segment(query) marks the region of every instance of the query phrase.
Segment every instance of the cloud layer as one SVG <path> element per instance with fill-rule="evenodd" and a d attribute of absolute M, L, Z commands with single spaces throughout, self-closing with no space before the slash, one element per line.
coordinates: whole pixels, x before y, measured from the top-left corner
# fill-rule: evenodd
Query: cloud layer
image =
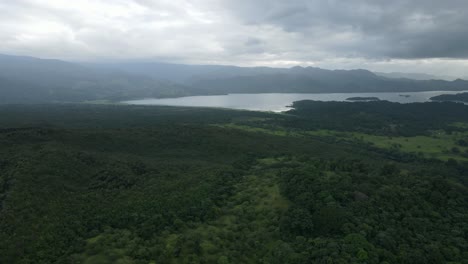
<path fill-rule="evenodd" d="M 58 0 L 6 0 L 0 2 L 0 53 L 6 53 L 81 60 L 118 59 L 154 59 L 179 62 L 236 64 L 241 65 L 269 65 L 286 66 L 298 64 L 345 68 L 358 66 L 390 71 L 415 67 L 415 71 L 442 72 L 446 74 L 460 75 L 466 70 L 468 55 L 468 2 L 464 0 L 395 0 L 391 1 L 375 0 L 288 0 L 235 0 L 82 0 L 78 1 Z"/>

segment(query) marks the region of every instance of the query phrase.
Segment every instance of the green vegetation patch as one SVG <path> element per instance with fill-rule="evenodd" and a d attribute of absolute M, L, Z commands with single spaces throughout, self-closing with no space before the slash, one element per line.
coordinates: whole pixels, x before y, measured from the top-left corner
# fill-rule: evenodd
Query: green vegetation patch
<path fill-rule="evenodd" d="M 169 247 L 168 250 L 176 251 L 166 255 L 169 259 L 160 260 L 166 263 L 258 263 L 260 259 L 270 258 L 278 245 L 282 243 L 280 239 L 279 222 L 281 217 L 289 207 L 289 203 L 280 193 L 277 177 L 269 172 L 263 172 L 259 169 L 252 171 L 253 175 L 247 175 L 235 188 L 235 193 L 226 203 L 224 207 L 219 208 L 221 214 L 216 220 L 196 225 L 190 228 L 182 229 L 180 233 L 168 235 L 164 240 L 166 245 L 173 243 L 177 244 L 177 248 Z"/>
<path fill-rule="evenodd" d="M 327 130 L 319 130 L 315 131 L 309 131 L 308 134 L 316 136 L 338 138 L 354 141 L 358 140 L 364 142 L 370 143 L 375 146 L 381 148 L 391 149 L 424 156 L 428 158 L 437 158 L 445 161 L 449 159 L 461 160 L 464 161 L 468 160 L 468 145 L 462 142 L 468 141 L 468 132 L 454 132 L 449 134 L 443 131 L 433 131 L 431 136 L 426 136 L 401 137 L 395 136 L 381 136 L 355 132 L 342 132 Z"/>

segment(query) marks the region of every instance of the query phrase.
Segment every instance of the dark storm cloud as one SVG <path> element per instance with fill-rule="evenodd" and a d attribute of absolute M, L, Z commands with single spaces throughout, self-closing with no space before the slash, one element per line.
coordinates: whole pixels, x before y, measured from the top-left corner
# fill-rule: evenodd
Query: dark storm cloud
<path fill-rule="evenodd" d="M 395 0 L 391 1 L 373 0 L 168 0 L 82 0 L 78 1 L 60 0 L 0 0 L 0 53 L 5 53 L 43 57 L 85 60 L 114 59 L 144 59 L 170 58 L 178 62 L 281 66 L 306 65 L 334 68 L 365 67 L 383 71 L 403 68 L 437 72 L 461 72 L 468 62 L 468 0 Z"/>
<path fill-rule="evenodd" d="M 277 26 L 288 32 L 295 32 L 303 34 L 306 41 L 313 41 L 317 38 L 327 39 L 331 36 L 339 34 L 348 34 L 351 38 L 343 43 L 330 43 L 330 50 L 344 55 L 357 55 L 365 57 L 412 58 L 468 58 L 468 1 L 454 0 L 443 1 L 439 0 L 416 0 L 374 1 L 350 0 L 344 1 L 294 0 L 290 1 L 274 0 L 265 0 L 255 1 L 241 0 L 228 2 L 230 10 L 246 24 L 253 25 L 272 25 Z"/>

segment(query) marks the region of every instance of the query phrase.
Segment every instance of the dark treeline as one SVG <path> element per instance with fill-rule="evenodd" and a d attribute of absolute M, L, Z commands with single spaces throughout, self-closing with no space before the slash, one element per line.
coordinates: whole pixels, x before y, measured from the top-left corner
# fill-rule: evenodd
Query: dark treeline
<path fill-rule="evenodd" d="M 457 94 L 445 94 L 437 96 L 436 96 L 429 98 L 434 101 L 450 101 L 459 102 L 463 102 L 467 103 L 468 101 L 468 93 L 461 93 Z"/>
<path fill-rule="evenodd" d="M 373 134 L 411 136 L 424 134 L 431 130 L 443 129 L 444 130 L 453 131 L 459 129 L 453 124 L 457 122 L 468 122 L 468 108 L 462 104 L 452 103 L 419 103 L 405 104 L 393 103 L 385 101 L 373 102 L 330 102 L 308 101 L 298 101 L 293 104 L 294 109 L 288 112 L 288 113 L 298 117 L 285 120 L 285 125 L 292 127 L 299 127 L 303 129 L 330 129 L 346 131 L 359 131 Z"/>

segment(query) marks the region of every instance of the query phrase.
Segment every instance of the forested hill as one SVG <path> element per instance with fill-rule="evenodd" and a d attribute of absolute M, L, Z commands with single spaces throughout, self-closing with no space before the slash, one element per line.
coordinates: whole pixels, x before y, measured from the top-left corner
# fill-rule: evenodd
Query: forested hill
<path fill-rule="evenodd" d="M 468 81 L 460 80 L 451 81 L 433 80 L 418 81 L 414 80 L 386 78 L 365 70 L 327 70 L 310 67 L 277 68 L 259 67 L 255 68 L 211 65 L 185 65 L 161 63 L 89 63 L 83 64 L 54 60 L 49 60 L 27 57 L 0 55 L 0 103 L 78 102 L 104 100 L 115 101 L 153 97 L 177 97 L 191 95 L 206 95 L 236 93 L 316 93 L 339 92 L 392 92 L 446 90 L 468 90 Z"/>
<path fill-rule="evenodd" d="M 420 103 L 402 104 L 385 101 L 357 102 L 325 102 L 304 100 L 293 103 L 293 109 L 287 112 L 296 116 L 295 119 L 288 120 L 288 122 L 296 122 L 292 126 L 300 126 L 304 128 L 319 128 L 348 131 L 350 130 L 375 134 L 403 136 L 413 136 L 424 133 L 441 129 L 447 131 L 458 130 L 453 124 L 457 122 L 468 122 L 468 107 L 462 104 L 452 103 L 447 102 L 443 103 Z"/>
<path fill-rule="evenodd" d="M 468 255 L 468 178 L 468 106 L 452 103 L 410 104 L 398 111 L 400 104 L 384 102 L 332 103 L 302 101 L 294 104 L 296 110 L 283 114 L 201 108 L 61 104 L 49 105 L 0 105 L 0 263 L 270 263 L 274 264 L 327 263 L 397 263 L 410 264 L 443 263 L 467 263 Z"/>
<path fill-rule="evenodd" d="M 468 103 L 468 93 L 460 93 L 458 94 L 445 94 L 437 96 L 435 96 L 431 98 L 430 99 L 434 101 L 448 101 L 461 102 Z"/>
<path fill-rule="evenodd" d="M 196 93 L 207 94 L 246 93 L 265 93 L 269 92 L 292 93 L 360 92 L 392 92 L 415 91 L 446 90 L 463 90 L 468 89 L 468 82 L 463 80 L 448 81 L 438 80 L 414 80 L 407 78 L 389 78 L 378 75 L 366 70 L 329 70 L 313 67 L 272 68 L 266 67 L 241 67 L 218 65 L 188 65 L 164 63 L 132 62 L 133 63 L 86 64 L 87 66 L 102 69 L 116 69 L 127 72 L 149 76 L 154 78 L 165 79 L 197 89 Z"/>
<path fill-rule="evenodd" d="M 216 91 L 222 93 L 263 93 L 267 92 L 288 93 L 327 93 L 332 92 L 341 93 L 364 92 L 399 92 L 422 91 L 447 90 L 464 90 L 468 89 L 468 81 L 460 80 L 451 81 L 435 80 L 428 80 L 420 81 L 408 79 L 394 79 L 382 77 L 365 70 L 326 70 L 309 67 L 305 68 L 299 67 L 295 67 L 284 71 L 274 72 L 263 72 L 259 74 L 239 75 L 233 76 L 231 75 L 219 76 L 214 75 L 196 79 L 191 82 L 192 86 L 210 93 Z"/>
<path fill-rule="evenodd" d="M 147 76 L 113 71 L 101 71 L 73 63 L 57 60 L 50 60 L 27 57 L 0 55 L 0 103 L 31 103 L 54 102 L 77 102 L 97 100 L 103 100 L 116 101 L 133 98 L 158 97 L 168 97 L 188 95 L 189 91 L 184 86 L 166 81 L 157 80 Z"/>

